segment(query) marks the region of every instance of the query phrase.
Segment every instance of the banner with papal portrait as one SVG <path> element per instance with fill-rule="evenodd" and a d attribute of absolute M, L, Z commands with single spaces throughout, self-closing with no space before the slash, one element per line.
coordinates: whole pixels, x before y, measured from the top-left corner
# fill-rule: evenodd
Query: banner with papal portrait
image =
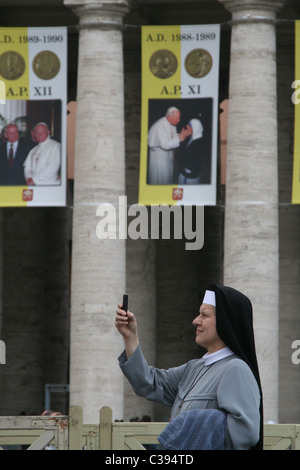
<path fill-rule="evenodd" d="M 0 198 L 0 206 L 62 206 L 66 204 L 66 112 L 67 90 L 67 29 L 63 27 L 37 28 L 18 27 L 16 28 L 0 28 Z"/>
<path fill-rule="evenodd" d="M 300 204 L 300 21 L 296 21 L 295 24 L 295 79 L 292 85 L 294 91 L 292 94 L 292 100 L 294 104 L 294 145 L 293 168 L 292 200 L 292 204 Z"/>
<path fill-rule="evenodd" d="M 142 88 L 139 196 L 139 203 L 147 205 L 155 204 L 216 205 L 218 121 L 219 56 L 220 34 L 220 25 L 183 25 L 179 26 L 142 26 Z"/>

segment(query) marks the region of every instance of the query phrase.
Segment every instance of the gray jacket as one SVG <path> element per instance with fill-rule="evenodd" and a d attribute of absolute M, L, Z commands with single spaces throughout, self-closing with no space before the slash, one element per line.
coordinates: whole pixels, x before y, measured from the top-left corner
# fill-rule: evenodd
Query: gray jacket
<path fill-rule="evenodd" d="M 171 420 L 182 412 L 193 409 L 218 409 L 225 412 L 227 416 L 225 439 L 225 449 L 234 449 L 239 450 L 248 449 L 256 444 L 259 439 L 260 419 L 259 407 L 260 403 L 260 392 L 254 376 L 248 365 L 236 355 L 232 355 L 206 366 L 204 359 L 196 359 L 178 367 L 174 367 L 167 370 L 156 368 L 148 365 L 142 353 L 140 345 L 127 362 L 125 351 L 119 356 L 119 364 L 122 371 L 129 381 L 137 394 L 151 400 L 159 402 L 171 408 Z"/>

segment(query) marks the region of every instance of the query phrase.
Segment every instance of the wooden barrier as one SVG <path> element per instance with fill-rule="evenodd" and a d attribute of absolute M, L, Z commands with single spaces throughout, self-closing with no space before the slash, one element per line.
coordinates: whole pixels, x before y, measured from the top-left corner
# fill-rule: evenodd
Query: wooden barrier
<path fill-rule="evenodd" d="M 91 425 L 83 424 L 82 413 L 82 409 L 77 406 L 70 407 L 69 420 L 69 449 L 73 450 L 77 449 L 94 450 L 146 450 L 145 445 L 149 445 L 158 444 L 157 437 L 160 434 L 167 424 L 166 422 L 161 423 L 153 422 L 112 422 L 112 410 L 108 407 L 103 407 L 100 411 L 100 420 L 99 425 Z"/>
<path fill-rule="evenodd" d="M 158 445 L 157 437 L 163 430 L 168 423 L 164 422 L 112 422 L 112 409 L 104 406 L 100 411 L 99 424 L 83 424 L 83 409 L 79 406 L 70 406 L 69 416 L 46 417 L 42 416 L 0 416 L 0 449 L 25 448 L 29 450 L 38 450 L 52 448 L 59 450 L 145 450 Z M 300 450 L 300 424 L 264 424 L 264 450 Z"/>
<path fill-rule="evenodd" d="M 290 424 L 264 424 L 264 450 L 300 450 L 300 425 Z"/>
<path fill-rule="evenodd" d="M 0 416 L 0 449 L 21 449 L 25 447 L 29 450 L 39 450 L 47 448 L 54 448 L 58 450 L 66 450 L 68 447 L 68 416 L 62 416 L 48 417 L 40 416 Z"/>

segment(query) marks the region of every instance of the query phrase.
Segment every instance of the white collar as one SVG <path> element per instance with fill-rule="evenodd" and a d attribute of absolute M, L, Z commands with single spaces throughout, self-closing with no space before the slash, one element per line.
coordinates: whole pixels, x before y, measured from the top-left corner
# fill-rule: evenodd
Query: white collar
<path fill-rule="evenodd" d="M 206 353 L 203 357 L 203 358 L 205 362 L 205 366 L 207 366 L 224 358 L 234 354 L 234 352 L 227 347 L 226 347 L 222 349 L 215 352 L 216 353 L 210 353 L 212 354 Z"/>
<path fill-rule="evenodd" d="M 40 148 L 46 146 L 51 139 L 50 136 L 50 134 L 44 141 L 39 143 L 36 147 Z"/>
<path fill-rule="evenodd" d="M 14 149 L 15 149 L 18 144 L 18 141 L 16 141 L 12 143 L 8 141 L 7 142 L 7 146 L 9 149 L 11 145 L 12 145 Z"/>

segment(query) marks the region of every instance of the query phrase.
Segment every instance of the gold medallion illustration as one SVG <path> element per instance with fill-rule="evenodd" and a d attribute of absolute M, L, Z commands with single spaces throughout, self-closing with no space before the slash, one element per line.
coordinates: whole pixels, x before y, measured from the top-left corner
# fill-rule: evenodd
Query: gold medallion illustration
<path fill-rule="evenodd" d="M 173 52 L 164 48 L 153 53 L 150 59 L 149 63 L 149 67 L 153 75 L 158 78 L 165 79 L 170 77 L 176 72 L 177 68 L 177 59 Z"/>
<path fill-rule="evenodd" d="M 60 62 L 59 58 L 56 54 L 51 51 L 42 51 L 35 56 L 33 60 L 32 65 L 34 72 L 38 77 L 44 80 L 48 80 L 54 78 L 58 73 L 60 69 Z"/>
<path fill-rule="evenodd" d="M 23 75 L 26 66 L 25 61 L 22 56 L 22 55 L 14 51 L 7 51 L 1 55 L 0 60 L 0 73 L 2 77 L 8 80 L 15 80 L 19 78 Z"/>
<path fill-rule="evenodd" d="M 195 78 L 201 78 L 207 75 L 210 71 L 212 67 L 213 61 L 211 56 L 209 52 L 204 49 L 193 49 L 187 56 L 185 60 L 185 69 L 189 75 Z"/>

